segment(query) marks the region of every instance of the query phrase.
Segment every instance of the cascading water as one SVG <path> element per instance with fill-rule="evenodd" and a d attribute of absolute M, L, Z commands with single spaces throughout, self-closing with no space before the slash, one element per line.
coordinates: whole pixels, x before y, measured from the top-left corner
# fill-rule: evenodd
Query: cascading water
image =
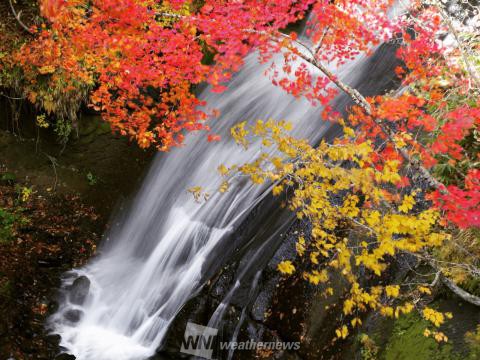
<path fill-rule="evenodd" d="M 63 287 L 68 288 L 76 277 L 86 276 L 91 283 L 87 298 L 79 305 L 67 296 L 50 322 L 53 332 L 61 335 L 61 345 L 80 360 L 136 360 L 145 359 L 154 354 L 164 338 L 172 321 L 182 307 L 202 286 L 206 269 L 219 269 L 227 259 L 219 256 L 218 249 L 229 249 L 228 237 L 261 199 L 268 193 L 268 186 L 253 185 L 246 181 L 235 182 L 226 194 L 214 194 L 207 202 L 197 203 L 187 189 L 194 186 L 217 189 L 221 180 L 216 170 L 220 164 L 230 165 L 251 161 L 264 150 L 259 142 L 246 150 L 236 145 L 229 136 L 229 129 L 239 121 L 273 118 L 278 120 L 285 119 L 293 123 L 295 136 L 306 138 L 316 143 L 330 126 L 321 119 L 321 109 L 313 107 L 305 99 L 296 99 L 277 87 L 263 74 L 270 64 L 258 64 L 256 54 L 246 57 L 244 67 L 228 85 L 229 90 L 222 94 L 214 94 L 205 89 L 200 96 L 213 108 L 220 109 L 221 117 L 211 121 L 212 131 L 223 136 L 219 143 L 208 143 L 204 134 L 189 134 L 185 140 L 185 146 L 157 156 L 139 192 L 125 217 L 118 220 L 97 257 L 84 267 L 73 271 L 65 278 Z M 363 59 L 357 59 L 334 71 L 348 83 L 356 83 L 355 76 L 361 72 L 352 70 L 362 65 Z M 69 321 L 66 314 L 74 310 L 83 314 L 78 322 Z"/>

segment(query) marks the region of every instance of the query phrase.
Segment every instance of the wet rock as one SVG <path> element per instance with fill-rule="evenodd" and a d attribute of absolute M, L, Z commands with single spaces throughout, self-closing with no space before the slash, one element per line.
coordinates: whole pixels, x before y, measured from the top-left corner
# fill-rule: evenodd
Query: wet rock
<path fill-rule="evenodd" d="M 69 288 L 69 298 L 71 303 L 78 305 L 82 305 L 85 301 L 88 295 L 90 287 L 90 280 L 85 276 L 81 276 L 77 278 Z"/>
<path fill-rule="evenodd" d="M 59 303 L 57 301 L 53 300 L 52 300 L 48 302 L 48 310 L 47 308 L 48 314 L 52 314 L 56 312 L 59 308 Z"/>
<path fill-rule="evenodd" d="M 71 323 L 76 323 L 80 321 L 84 314 L 83 311 L 75 309 L 71 310 L 69 310 L 64 314 L 64 318 L 68 321 L 73 322 Z"/>
<path fill-rule="evenodd" d="M 56 357 L 55 360 L 76 360 L 76 357 L 74 355 L 63 353 L 65 354 L 61 354 Z"/>
<path fill-rule="evenodd" d="M 62 257 L 57 257 L 59 258 L 45 258 L 37 261 L 38 266 L 41 267 L 46 268 L 59 267 L 63 265 L 64 263 Z"/>
<path fill-rule="evenodd" d="M 169 354 L 165 352 L 164 353 L 160 352 L 147 359 L 148 360 L 170 360 L 182 358 L 187 358 L 186 354 L 184 357 L 180 356 L 173 357 Z"/>
<path fill-rule="evenodd" d="M 206 325 L 208 322 L 208 315 L 212 310 L 209 303 L 208 304 L 209 299 L 206 294 L 208 292 L 204 288 L 201 293 L 204 295 L 193 298 L 185 304 L 184 308 L 182 309 L 169 329 L 169 333 L 162 348 L 158 350 L 157 356 L 161 356 L 158 359 L 181 359 L 186 358 L 185 354 L 180 353 L 181 344 L 184 337 L 185 330 L 188 322 L 192 322 L 198 324 L 202 324 Z M 154 356 L 152 359 L 157 360 Z"/>
<path fill-rule="evenodd" d="M 60 335 L 54 334 L 53 335 L 49 335 L 45 337 L 46 342 L 50 344 L 57 345 L 60 343 L 61 339 Z"/>

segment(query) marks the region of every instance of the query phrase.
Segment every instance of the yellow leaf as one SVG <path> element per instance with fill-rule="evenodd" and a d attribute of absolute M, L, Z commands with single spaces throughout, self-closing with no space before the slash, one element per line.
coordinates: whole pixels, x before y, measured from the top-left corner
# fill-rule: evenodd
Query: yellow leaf
<path fill-rule="evenodd" d="M 290 260 L 286 260 L 288 261 L 282 261 L 282 262 L 278 264 L 277 269 L 283 274 L 293 274 L 295 270 L 295 268 Z"/>
<path fill-rule="evenodd" d="M 341 338 L 344 339 L 348 336 L 349 332 L 347 327 L 344 324 L 343 326 L 335 331 L 337 338 Z"/>
<path fill-rule="evenodd" d="M 283 190 L 283 186 L 282 185 L 278 185 L 274 187 L 273 186 L 272 192 L 274 196 L 277 196 L 281 194 Z"/>
<path fill-rule="evenodd" d="M 399 207 L 399 211 L 406 213 L 410 212 L 408 211 L 412 209 L 415 204 L 415 200 L 414 197 L 410 195 L 406 195 L 403 200 L 402 204 Z"/>
<path fill-rule="evenodd" d="M 224 165 L 223 164 L 218 167 L 218 169 L 219 173 L 223 176 L 227 174 L 228 174 L 229 171 L 228 168 Z"/>
<path fill-rule="evenodd" d="M 220 187 L 219 190 L 220 193 L 224 193 L 228 191 L 229 185 L 228 181 L 224 181 L 224 183 L 223 181 Z"/>
<path fill-rule="evenodd" d="M 386 286 L 385 291 L 388 297 L 390 297 L 395 298 L 399 296 L 399 292 L 400 288 L 398 285 L 388 285 L 390 286 Z"/>
<path fill-rule="evenodd" d="M 419 286 L 418 289 L 420 292 L 426 294 L 431 295 L 431 289 L 427 287 L 421 286 Z"/>

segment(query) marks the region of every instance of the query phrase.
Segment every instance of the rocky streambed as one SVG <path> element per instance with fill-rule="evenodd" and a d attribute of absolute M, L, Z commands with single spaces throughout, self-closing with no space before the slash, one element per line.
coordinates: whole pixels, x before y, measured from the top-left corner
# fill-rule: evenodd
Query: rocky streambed
<path fill-rule="evenodd" d="M 94 255 L 113 209 L 119 207 L 134 190 L 151 155 L 142 151 L 122 138 L 112 134 L 97 117 L 84 118 L 76 136 L 65 146 L 57 144 L 54 138 L 46 134 L 36 134 L 27 128 L 11 133 L 6 119 L 1 116 L 0 141 L 0 346 L 0 359 L 43 359 L 48 360 L 55 359 L 60 352 L 57 336 L 49 336 L 45 328 L 46 318 L 56 309 L 57 292 L 62 274 L 71 269 L 82 265 Z M 1 108 L 7 107 L 6 103 L 0 103 Z M 22 116 L 30 117 L 27 110 Z"/>

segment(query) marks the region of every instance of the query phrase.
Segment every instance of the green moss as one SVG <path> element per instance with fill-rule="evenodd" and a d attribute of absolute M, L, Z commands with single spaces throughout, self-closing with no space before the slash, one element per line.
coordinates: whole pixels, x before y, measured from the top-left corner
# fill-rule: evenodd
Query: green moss
<path fill-rule="evenodd" d="M 8 209 L 0 208 L 0 243 L 10 241 L 14 238 L 15 232 L 16 227 L 25 225 L 29 221 L 22 216 Z"/>
<path fill-rule="evenodd" d="M 470 351 L 469 355 L 466 359 L 471 360 L 480 359 L 480 325 L 478 325 L 476 331 L 468 332 L 467 333 L 465 337 L 465 339 L 469 347 Z"/>
<path fill-rule="evenodd" d="M 9 172 L 2 174 L 0 178 L 3 181 L 10 184 L 14 183 L 16 180 L 16 175 L 12 173 L 7 173 Z"/>
<path fill-rule="evenodd" d="M 16 216 L 7 210 L 5 209 L 1 209 L 0 207 L 0 242 L 5 242 L 11 240 L 13 236 L 14 226 L 16 220 Z"/>
<path fill-rule="evenodd" d="M 393 332 L 381 357 L 386 360 L 455 360 L 460 359 L 460 356 L 454 352 L 451 343 L 442 344 L 438 344 L 434 339 L 425 337 L 423 334 L 424 330 L 430 325 L 416 314 L 402 317 L 395 321 Z"/>
<path fill-rule="evenodd" d="M 478 278 L 469 278 L 469 279 L 462 283 L 461 286 L 463 288 L 470 293 L 477 296 L 480 296 L 480 279 Z"/>

